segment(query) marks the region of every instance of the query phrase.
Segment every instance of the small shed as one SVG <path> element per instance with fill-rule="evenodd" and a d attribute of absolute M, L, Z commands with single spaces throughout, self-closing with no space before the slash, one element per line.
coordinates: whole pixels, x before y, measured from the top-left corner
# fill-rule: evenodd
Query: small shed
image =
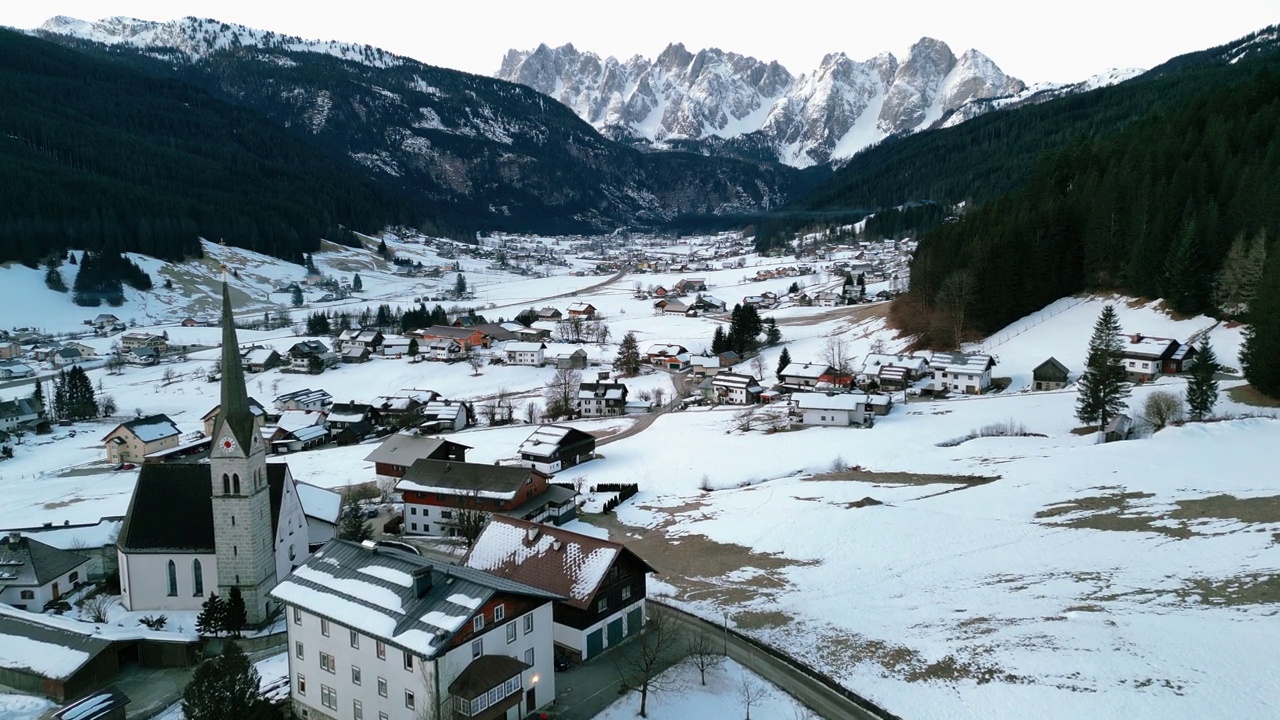
<path fill-rule="evenodd" d="M 1103 441 L 1107 443 L 1116 441 L 1127 440 L 1132 434 L 1134 425 L 1132 419 L 1128 416 L 1124 414 L 1119 414 L 1112 418 L 1107 424 L 1104 429 L 1104 436 Z"/>
<path fill-rule="evenodd" d="M 1064 365 L 1052 357 L 1050 357 L 1033 370 L 1033 391 L 1040 391 L 1061 389 L 1068 383 L 1069 371 Z"/>

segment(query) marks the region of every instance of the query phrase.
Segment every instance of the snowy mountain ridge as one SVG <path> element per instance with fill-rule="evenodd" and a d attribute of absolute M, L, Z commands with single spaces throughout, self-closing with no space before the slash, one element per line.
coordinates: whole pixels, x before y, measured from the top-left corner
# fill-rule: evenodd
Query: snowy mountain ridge
<path fill-rule="evenodd" d="M 404 62 L 401 58 L 371 46 L 333 41 L 305 40 L 301 38 L 216 20 L 189 17 L 163 22 L 150 21 L 120 16 L 111 17 L 92 22 L 59 15 L 48 20 L 37 29 L 36 33 L 47 33 L 110 45 L 122 45 L 145 50 L 166 48 L 176 50 L 190 62 L 196 62 L 220 50 L 247 47 L 325 54 L 379 68 L 396 67 Z"/>
<path fill-rule="evenodd" d="M 843 53 L 827 54 L 815 71 L 795 76 L 779 64 L 713 48 L 691 53 L 681 44 L 671 44 L 652 61 L 638 55 L 625 61 L 580 51 L 571 44 L 552 49 L 544 44 L 532 51 L 508 51 L 495 77 L 529 86 L 560 101 L 608 136 L 663 148 L 674 142 L 740 138 L 757 132 L 777 159 L 792 166 L 805 167 L 845 158 L 887 137 L 919 131 L 960 113 L 970 117 L 989 107 L 985 101 L 1017 95 L 1026 89 L 1024 82 L 1006 75 L 990 58 L 972 48 L 957 58 L 944 42 L 925 37 L 911 47 L 903 61 L 888 52 L 857 62 Z"/>

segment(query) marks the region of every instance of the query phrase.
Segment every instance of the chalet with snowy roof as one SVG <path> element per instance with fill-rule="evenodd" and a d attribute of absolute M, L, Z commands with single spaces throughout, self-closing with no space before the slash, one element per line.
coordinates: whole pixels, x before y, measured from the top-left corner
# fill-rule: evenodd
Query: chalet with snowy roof
<path fill-rule="evenodd" d="M 92 320 L 87 322 L 97 328 L 112 327 L 120 323 L 119 318 L 113 314 L 105 313 L 100 313 Z"/>
<path fill-rule="evenodd" d="M 325 444 L 329 439 L 329 431 L 326 424 L 326 415 L 325 411 L 307 410 L 286 410 L 279 415 L 274 424 L 262 427 L 263 437 L 273 454 L 281 454 L 306 450 Z"/>
<path fill-rule="evenodd" d="M 166 336 L 142 332 L 132 332 L 123 334 L 120 338 L 121 347 L 126 351 L 130 351 L 135 348 L 144 347 L 148 347 L 153 348 L 159 352 L 163 352 L 167 348 L 168 340 Z"/>
<path fill-rule="evenodd" d="M 16 532 L 12 532 L 0 542 L 0 602 L 24 610 L 39 612 L 49 603 L 59 600 L 63 595 L 88 581 L 88 565 L 90 557 L 57 548 Z"/>
<path fill-rule="evenodd" d="M 416 425 L 419 420 L 421 407 L 439 398 L 439 393 L 431 390 L 403 389 L 391 395 L 378 396 L 373 403 L 379 414 L 377 423 L 381 426 L 388 427 L 411 427 Z"/>
<path fill-rule="evenodd" d="M 751 405 L 757 403 L 763 390 L 758 380 L 752 376 L 730 372 L 719 374 L 711 378 L 710 384 L 716 401 L 722 403 L 740 405 Z"/>
<path fill-rule="evenodd" d="M 469 325 L 471 329 L 480 331 L 489 336 L 491 343 L 504 342 L 508 342 L 514 340 L 520 340 L 516 336 L 514 329 L 510 327 L 511 323 L 506 323 L 502 324 L 494 323 L 480 322 Z M 514 324 L 518 327 L 523 327 L 516 324 Z"/>
<path fill-rule="evenodd" d="M 585 369 L 587 365 L 588 357 L 586 350 L 580 347 L 569 350 L 560 350 L 551 355 L 549 359 L 556 369 Z"/>
<path fill-rule="evenodd" d="M 472 447 L 439 438 L 422 436 L 410 433 L 401 432 L 390 435 L 374 450 L 365 457 L 363 461 L 374 463 L 376 474 L 383 477 L 402 478 L 410 466 L 418 460 L 425 459 L 465 462 L 465 453 Z"/>
<path fill-rule="evenodd" d="M 397 491 L 402 493 L 405 505 L 404 532 L 411 534 L 451 537 L 458 536 L 458 510 L 478 510 L 490 515 L 501 514 L 535 522 L 562 524 L 575 517 L 574 490 L 548 484 L 549 475 L 533 468 L 437 460 L 416 460 L 396 485 Z"/>
<path fill-rule="evenodd" d="M 647 362 L 653 365 L 666 365 L 668 360 L 680 355 L 688 356 L 688 351 L 684 346 L 676 344 L 660 343 L 654 343 L 647 349 L 645 357 Z"/>
<path fill-rule="evenodd" d="M 699 278 L 692 277 L 688 278 L 683 278 L 676 282 L 674 287 L 677 292 L 684 294 L 695 292 L 702 292 L 707 290 L 706 282 L 704 278 Z"/>
<path fill-rule="evenodd" d="M 581 382 L 579 388 L 577 410 L 582 417 L 599 417 L 618 416 L 626 414 L 628 387 L 622 383 L 598 382 Z"/>
<path fill-rule="evenodd" d="M 112 651 L 113 640 L 94 634 L 85 623 L 85 629 L 75 628 L 67 622 L 44 615 L 0 607 L 0 669 L 5 685 L 23 692 L 49 697 L 60 703 L 89 692 L 117 676 L 120 666 L 119 654 Z"/>
<path fill-rule="evenodd" d="M 1152 380 L 1162 374 L 1174 374 L 1182 372 L 1190 366 L 1196 353 L 1194 346 L 1171 339 L 1134 334 L 1121 336 L 1120 356 L 1130 381 L 1135 382 L 1144 382 Z"/>
<path fill-rule="evenodd" d="M 1056 390 L 1065 387 L 1069 379 L 1069 371 L 1067 367 L 1053 357 L 1049 358 L 1033 369 L 1033 376 L 1032 391 L 1039 391 Z"/>
<path fill-rule="evenodd" d="M 254 427 L 259 430 L 266 424 L 268 414 L 266 408 L 258 401 L 254 397 L 249 397 L 247 401 L 249 406 L 249 410 L 254 419 Z M 208 436 L 212 436 L 215 423 L 221 408 L 220 404 L 215 406 L 204 415 L 201 419 L 204 434 Z"/>
<path fill-rule="evenodd" d="M 547 306 L 540 309 L 537 314 L 539 320 L 550 321 L 558 321 L 563 317 L 563 313 L 557 308 Z"/>
<path fill-rule="evenodd" d="M 567 314 L 571 317 L 580 317 L 586 319 L 591 319 L 595 317 L 597 310 L 593 304 L 578 301 L 570 304 L 567 309 Z"/>
<path fill-rule="evenodd" d="M 929 361 L 929 368 L 933 375 L 932 390 L 936 393 L 951 392 L 969 394 L 980 394 L 990 388 L 992 376 L 991 371 L 996 363 L 990 355 L 958 352 L 936 352 Z"/>
<path fill-rule="evenodd" d="M 314 551 L 337 535 L 343 509 L 343 496 L 337 492 L 302 482 L 295 482 L 294 486 L 307 523 L 307 539 L 309 551 Z"/>
<path fill-rule="evenodd" d="M 334 539 L 272 590 L 272 596 L 285 606 L 292 710 L 296 716 L 315 718 L 523 718 L 556 700 L 552 604 L 560 595 L 464 566 L 438 563 L 404 551 Z"/>
<path fill-rule="evenodd" d="M 141 346 L 132 349 L 124 353 L 124 358 L 126 363 L 133 366 L 144 367 L 158 365 L 160 358 L 159 352 L 155 347 Z"/>
<path fill-rule="evenodd" d="M 528 342 L 510 341 L 504 346 L 503 351 L 507 363 L 514 365 L 539 366 L 543 365 L 545 360 L 544 354 L 547 346 L 540 342 Z"/>
<path fill-rule="evenodd" d="M 254 413 L 246 389 L 233 320 L 229 289 L 223 282 L 221 399 L 213 424 L 212 442 L 208 463 L 143 464 L 116 542 L 123 604 L 129 611 L 199 610 L 209 592 L 226 598 L 234 586 L 244 598 L 248 625 L 261 625 L 272 615 L 276 604 L 267 594 L 279 579 L 305 560 L 308 550 L 308 525 L 287 464 L 267 464 L 267 444 L 262 440 L 260 416 Z"/>
<path fill-rule="evenodd" d="M 273 402 L 273 406 L 278 413 L 291 410 L 314 411 L 320 411 L 327 410 L 332 403 L 332 397 L 326 390 L 316 390 L 306 388 L 279 395 Z"/>
<path fill-rule="evenodd" d="M 792 362 L 785 366 L 778 376 L 781 384 L 786 389 L 803 391 L 816 388 L 824 382 L 829 382 L 834 379 L 835 372 L 830 365 L 823 363 L 796 363 Z"/>
<path fill-rule="evenodd" d="M 437 399 L 423 405 L 419 410 L 418 431 L 424 433 L 457 432 L 465 429 L 473 423 L 475 419 L 472 405 L 468 402 L 445 399 Z"/>
<path fill-rule="evenodd" d="M 16 360 L 7 360 L 0 363 L 0 379 L 10 379 L 31 377 L 35 375 L 35 370 L 31 366 Z"/>
<path fill-rule="evenodd" d="M 515 339 L 527 342 L 533 342 L 544 341 L 550 338 L 552 333 L 551 329 L 543 327 L 534 326 L 522 327 L 512 331 Z"/>
<path fill-rule="evenodd" d="M 354 435 L 358 438 L 362 438 L 370 432 L 377 423 L 380 413 L 371 404 L 354 402 L 334 403 L 329 409 L 327 423 L 336 442 L 342 443 L 343 434 Z"/>
<path fill-rule="evenodd" d="M 689 305 L 679 300 L 670 297 L 658 300 L 653 303 L 654 311 L 655 315 L 673 315 L 693 317 L 697 314 Z"/>
<path fill-rule="evenodd" d="M 465 353 L 463 346 L 458 340 L 449 338 L 438 338 L 424 341 L 420 345 L 420 354 L 430 360 L 448 362 L 452 362 L 462 359 Z"/>
<path fill-rule="evenodd" d="M 357 344 L 351 344 L 342 349 L 339 354 L 341 363 L 348 364 L 355 364 L 367 362 L 370 359 L 372 352 L 369 347 Z"/>
<path fill-rule="evenodd" d="M 918 379 L 924 376 L 928 369 L 928 362 L 925 358 L 911 355 L 876 353 L 866 355 L 861 368 L 857 372 L 857 381 L 859 385 L 877 387 L 888 389 L 903 390 Z"/>
<path fill-rule="evenodd" d="M 107 462 L 112 464 L 129 462 L 140 463 L 149 455 L 178 446 L 181 434 L 176 425 L 167 415 L 159 414 L 132 420 L 119 425 L 103 438 Z"/>
<path fill-rule="evenodd" d="M 73 347 L 62 347 L 54 352 L 51 357 L 54 366 L 58 368 L 67 368 L 87 361 L 91 357 L 84 354 L 80 349 Z"/>
<path fill-rule="evenodd" d="M 29 397 L 20 397 L 12 400 L 0 401 L 0 431 L 11 432 L 37 432 L 42 424 L 47 425 L 44 409 L 40 403 Z"/>
<path fill-rule="evenodd" d="M 801 414 L 801 423 L 807 426 L 833 426 L 837 427 L 860 426 L 867 424 L 868 416 L 868 395 L 862 392 L 828 393 L 799 392 L 791 396 Z"/>
<path fill-rule="evenodd" d="M 726 306 L 725 302 L 711 295 L 698 294 L 689 304 L 690 309 L 699 314 L 721 312 L 725 312 Z"/>
<path fill-rule="evenodd" d="M 282 360 L 280 354 L 275 349 L 259 346 L 255 346 L 246 350 L 242 357 L 245 370 L 254 373 L 264 372 L 281 364 Z"/>
<path fill-rule="evenodd" d="M 387 337 L 382 344 L 380 350 L 380 354 L 385 357 L 400 357 L 408 355 L 410 348 L 413 343 L 417 343 L 419 355 L 421 352 L 421 343 L 416 338 L 406 337 Z"/>
<path fill-rule="evenodd" d="M 594 458 L 596 439 L 594 435 L 571 427 L 552 425 L 539 426 L 518 448 L 522 466 L 534 469 L 547 474 L 552 474 L 588 461 Z"/>
<path fill-rule="evenodd" d="M 463 559 L 462 565 L 546 590 L 561 597 L 554 604 L 554 638 L 556 647 L 580 662 L 590 660 L 640 631 L 646 620 L 646 576 L 656 571 L 641 558 L 621 544 L 569 531 L 563 528 L 535 524 L 495 515 Z"/>
<path fill-rule="evenodd" d="M 341 353 L 352 347 L 366 348 L 370 353 L 377 351 L 384 342 L 384 337 L 380 330 L 366 330 L 358 328 L 344 330 L 335 340 L 335 346 Z"/>
<path fill-rule="evenodd" d="M 288 351 L 289 359 L 289 371 L 299 373 L 309 373 L 322 372 L 326 369 L 334 367 L 340 363 L 341 359 L 338 353 L 331 351 L 329 347 L 319 340 L 306 340 L 294 344 Z"/>

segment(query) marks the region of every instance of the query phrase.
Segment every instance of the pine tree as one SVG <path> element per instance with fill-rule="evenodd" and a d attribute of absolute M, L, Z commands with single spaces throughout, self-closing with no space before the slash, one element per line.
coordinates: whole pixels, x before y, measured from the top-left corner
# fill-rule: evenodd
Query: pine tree
<path fill-rule="evenodd" d="M 1095 324 L 1088 351 L 1085 369 L 1078 383 L 1079 391 L 1076 416 L 1083 423 L 1102 428 L 1126 407 L 1125 400 L 1129 394 L 1126 373 L 1120 357 L 1122 347 L 1120 335 L 1121 330 L 1113 305 L 1106 305 Z"/>
<path fill-rule="evenodd" d="M 367 523 L 363 510 L 357 502 L 348 502 L 341 518 L 338 535 L 341 539 L 359 543 L 373 539 L 373 528 Z"/>
<path fill-rule="evenodd" d="M 466 295 L 468 286 L 465 276 L 459 272 L 455 281 L 454 292 L 455 298 L 461 299 Z"/>
<path fill-rule="evenodd" d="M 771 347 L 775 346 L 781 342 L 782 338 L 781 332 L 778 328 L 776 321 L 772 318 L 768 318 L 765 324 L 765 330 L 766 338 L 765 342 L 767 346 Z"/>
<path fill-rule="evenodd" d="M 1280 364 L 1275 361 L 1280 355 L 1280 257 L 1273 247 L 1268 260 L 1266 273 L 1258 285 L 1248 312 L 1249 323 L 1240 356 L 1240 361 L 1246 378 L 1255 389 L 1271 398 L 1280 398 Z"/>
<path fill-rule="evenodd" d="M 1206 334 L 1201 343 L 1191 369 L 1186 392 L 1186 397 L 1190 418 L 1195 421 L 1202 421 L 1211 414 L 1218 397 L 1218 384 L 1214 375 L 1221 368 Z"/>
<path fill-rule="evenodd" d="M 634 332 L 627 332 L 621 340 L 618 353 L 613 364 L 614 369 L 628 376 L 636 375 L 640 371 L 641 360 L 636 337 Z"/>
<path fill-rule="evenodd" d="M 51 261 L 46 266 L 45 283 L 48 288 L 57 292 L 65 293 L 69 290 L 56 263 Z"/>
<path fill-rule="evenodd" d="M 351 283 L 352 289 L 356 291 L 361 291 L 363 288 L 363 283 L 358 273 L 354 273 Z"/>
<path fill-rule="evenodd" d="M 183 693 L 182 712 L 186 720 L 223 720 L 227 718 L 250 718 L 259 714 L 262 702 L 259 697 L 260 676 L 236 642 L 227 642 L 219 656 L 205 660 L 195 670 Z"/>
<path fill-rule="evenodd" d="M 198 633 L 203 636 L 215 636 L 221 633 L 224 629 L 226 610 L 226 603 L 217 593 L 212 593 L 203 604 L 196 620 L 196 628 Z"/>
<path fill-rule="evenodd" d="M 408 356 L 412 358 L 415 357 L 419 354 L 420 350 L 419 344 L 417 338 L 410 338 L 410 340 L 407 349 Z"/>
<path fill-rule="evenodd" d="M 730 349 L 729 343 L 723 326 L 718 324 L 715 328 L 711 344 L 711 352 L 717 355 Z"/>
<path fill-rule="evenodd" d="M 387 246 L 384 238 L 382 241 L 381 239 L 377 248 L 377 253 L 386 260 L 390 259 L 390 254 Z"/>
<path fill-rule="evenodd" d="M 791 362 L 791 357 L 788 349 L 784 347 L 780 355 L 776 371 L 776 374 L 780 379 L 784 370 Z"/>
<path fill-rule="evenodd" d="M 34 388 L 30 398 L 35 402 L 38 403 L 41 408 L 45 408 L 45 395 L 42 382 L 37 378 L 34 383 Z"/>
<path fill-rule="evenodd" d="M 303 293 L 300 287 L 296 285 L 294 285 L 291 292 L 291 300 L 293 307 L 301 307 L 304 301 Z"/>
<path fill-rule="evenodd" d="M 238 586 L 232 586 L 229 592 L 229 596 L 224 607 L 223 624 L 222 629 L 238 638 L 247 621 L 247 611 L 242 594 Z"/>

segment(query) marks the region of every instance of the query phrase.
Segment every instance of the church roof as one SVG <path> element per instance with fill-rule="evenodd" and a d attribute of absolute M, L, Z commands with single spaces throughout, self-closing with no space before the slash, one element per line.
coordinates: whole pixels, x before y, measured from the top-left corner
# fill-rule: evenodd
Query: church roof
<path fill-rule="evenodd" d="M 223 286 L 222 330 L 222 360 L 221 395 L 219 423 L 225 421 L 226 426 L 242 448 L 248 449 L 254 432 L 254 417 L 249 405 L 243 369 L 239 353 L 228 284 L 224 279 Z"/>
<path fill-rule="evenodd" d="M 137 484 L 117 540 L 119 548 L 127 552 L 170 552 L 215 553 L 211 466 L 203 463 L 142 464 Z M 281 463 L 267 463 L 273 538 L 278 523 L 288 465 Z"/>

